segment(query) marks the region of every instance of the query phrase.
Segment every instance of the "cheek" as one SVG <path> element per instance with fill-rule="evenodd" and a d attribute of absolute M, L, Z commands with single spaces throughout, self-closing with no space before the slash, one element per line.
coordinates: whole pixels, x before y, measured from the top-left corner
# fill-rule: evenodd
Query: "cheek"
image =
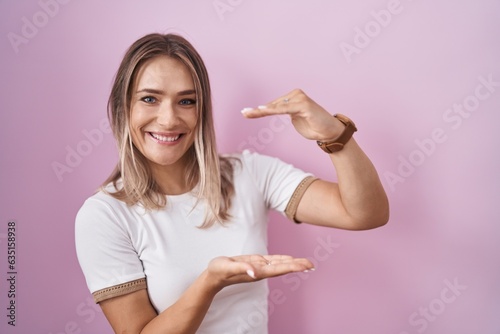
<path fill-rule="evenodd" d="M 141 136 L 140 131 L 132 127 L 129 129 L 131 138 L 133 143 L 137 146 L 138 140 L 140 137 Z"/>
<path fill-rule="evenodd" d="M 131 112 L 130 119 L 129 128 L 132 134 L 140 135 L 141 133 L 141 129 L 146 123 L 147 120 L 145 119 L 144 114 L 141 110 L 134 110 Z"/>
<path fill-rule="evenodd" d="M 132 137 L 134 138 L 135 134 L 137 130 L 137 128 L 136 123 L 133 118 L 130 119 L 129 127 L 129 131 Z"/>
<path fill-rule="evenodd" d="M 135 111 L 132 111 L 130 115 L 130 121 L 129 119 L 130 129 L 132 130 L 136 129 L 140 123 L 140 119 L 139 112 Z"/>
<path fill-rule="evenodd" d="M 131 115 L 129 126 L 129 133 L 131 137 L 132 141 L 135 146 L 138 146 L 140 142 L 143 135 L 140 124 L 141 124 L 139 119 L 133 115 Z"/>
<path fill-rule="evenodd" d="M 197 132 L 196 131 L 198 124 L 199 120 L 197 112 L 196 111 L 191 115 L 187 121 L 190 126 L 191 127 L 193 132 Z"/>

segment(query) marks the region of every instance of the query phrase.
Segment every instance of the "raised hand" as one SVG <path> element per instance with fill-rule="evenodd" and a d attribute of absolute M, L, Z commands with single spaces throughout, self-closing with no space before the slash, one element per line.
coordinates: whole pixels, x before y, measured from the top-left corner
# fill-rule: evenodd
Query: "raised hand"
<path fill-rule="evenodd" d="M 273 101 L 255 108 L 244 108 L 241 113 L 248 118 L 257 118 L 274 115 L 286 114 L 290 115 L 292 123 L 297 131 L 303 136 L 308 139 L 315 140 L 327 140 L 336 138 L 344 129 L 344 125 L 335 118 L 331 114 L 309 97 L 300 89 L 295 89 L 289 93 L 276 99 Z"/>

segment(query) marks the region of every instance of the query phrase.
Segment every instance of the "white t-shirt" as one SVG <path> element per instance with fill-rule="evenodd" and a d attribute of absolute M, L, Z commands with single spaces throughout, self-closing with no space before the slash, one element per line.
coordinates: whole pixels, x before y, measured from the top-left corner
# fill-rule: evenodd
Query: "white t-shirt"
<path fill-rule="evenodd" d="M 267 254 L 267 213 L 270 208 L 284 213 L 290 198 L 301 181 L 310 175 L 277 159 L 246 151 L 239 155 L 242 164 L 236 163 L 234 177 L 235 194 L 230 212 L 232 219 L 224 226 L 217 224 L 207 229 L 197 228 L 204 222 L 204 200 L 192 209 L 197 199 L 190 193 L 167 197 L 167 206 L 163 210 L 147 211 L 139 205 L 130 206 L 102 192 L 97 193 L 85 201 L 76 218 L 76 247 L 78 258 L 89 288 L 92 292 L 146 277 L 149 297 L 156 311 L 160 313 L 178 300 L 183 293 L 207 266 L 210 260 L 218 256 L 233 256 L 245 254 Z M 227 287 L 217 294 L 197 333 L 218 334 L 267 333 L 267 281 L 237 284 Z"/>

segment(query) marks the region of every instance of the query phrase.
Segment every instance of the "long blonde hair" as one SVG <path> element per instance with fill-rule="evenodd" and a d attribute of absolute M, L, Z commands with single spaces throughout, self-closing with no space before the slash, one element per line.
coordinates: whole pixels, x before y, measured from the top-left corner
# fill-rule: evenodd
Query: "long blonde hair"
<path fill-rule="evenodd" d="M 131 205 L 140 204 L 149 210 L 161 209 L 166 206 L 166 197 L 153 177 L 147 160 L 132 142 L 129 126 L 130 116 L 130 104 L 132 96 L 132 86 L 141 67 L 147 60 L 160 56 L 167 56 L 182 62 L 191 73 L 195 88 L 197 100 L 198 123 L 196 127 L 194 145 L 186 152 L 189 161 L 186 170 L 186 179 L 191 190 L 198 184 L 198 199 L 207 200 L 207 210 L 204 223 L 201 227 L 208 228 L 216 222 L 223 223 L 230 218 L 229 211 L 234 192 L 232 159 L 219 156 L 217 152 L 214 126 L 212 113 L 211 92 L 207 70 L 199 54 L 189 42 L 181 36 L 173 34 L 164 35 L 155 33 L 144 36 L 131 45 L 124 57 L 116 74 L 108 102 L 108 117 L 119 149 L 119 160 L 113 172 L 100 188 L 114 197 Z M 117 191 L 113 192 L 106 191 L 106 186 L 111 182 Z"/>

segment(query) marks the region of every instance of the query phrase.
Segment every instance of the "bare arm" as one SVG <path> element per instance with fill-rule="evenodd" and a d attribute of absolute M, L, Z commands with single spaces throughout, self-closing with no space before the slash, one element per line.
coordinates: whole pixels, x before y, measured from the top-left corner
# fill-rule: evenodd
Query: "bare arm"
<path fill-rule="evenodd" d="M 361 230 L 374 228 L 384 225 L 389 219 L 389 207 L 387 198 L 376 171 L 371 162 L 352 138 L 343 150 L 329 155 L 337 171 L 338 183 L 334 183 L 321 180 L 313 182 L 304 194 L 297 208 L 296 216 L 297 220 L 317 225 L 353 230 Z"/>
<path fill-rule="evenodd" d="M 386 194 L 383 188 L 378 175 L 372 163 L 352 137 L 343 150 L 330 154 L 330 159 L 337 172 L 338 183 L 329 182 L 322 180 L 314 181 L 306 191 L 298 206 L 295 218 L 300 221 L 324 226 L 355 230 L 369 229 L 384 225 L 389 219 L 389 206 Z M 326 141 L 335 138 L 343 131 L 344 125 L 300 90 L 294 90 L 262 107 L 243 109 L 244 117 L 253 118 L 281 114 L 289 114 L 296 130 L 307 139 Z"/>
<path fill-rule="evenodd" d="M 206 314 L 216 294 L 226 286 L 241 283 L 247 283 L 266 278 L 283 275 L 288 273 L 312 269 L 312 263 L 306 259 L 298 259 L 287 256 L 277 255 L 268 256 L 252 255 L 232 257 L 220 257 L 211 261 L 208 267 L 183 294 L 177 302 L 158 315 L 151 304 L 146 289 L 104 301 L 99 304 L 115 333 L 125 334 L 181 334 L 196 333 Z"/>
<path fill-rule="evenodd" d="M 158 315 L 151 304 L 146 290 L 142 290 L 122 296 L 109 299 L 99 303 L 107 319 L 116 333 L 128 333 L 132 334 L 139 333 L 143 334 L 154 333 L 195 333 L 202 321 L 217 291 L 215 287 L 211 287 L 206 280 L 206 272 L 204 272 L 186 291 L 176 303 Z"/>

